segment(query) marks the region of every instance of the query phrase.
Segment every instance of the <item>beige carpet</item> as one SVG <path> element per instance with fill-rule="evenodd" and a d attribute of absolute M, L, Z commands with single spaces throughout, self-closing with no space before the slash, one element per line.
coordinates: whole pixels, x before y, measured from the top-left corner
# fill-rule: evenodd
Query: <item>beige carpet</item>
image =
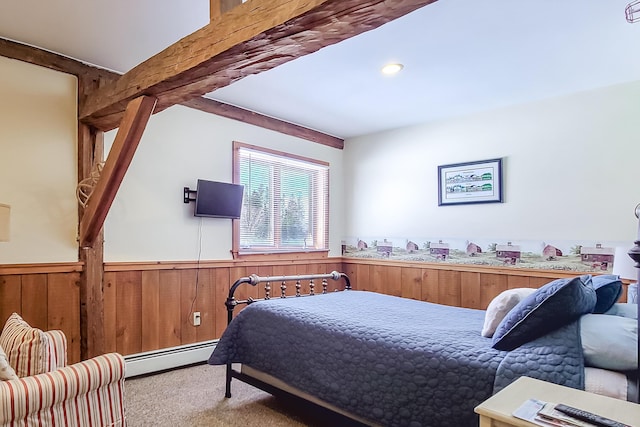
<path fill-rule="evenodd" d="M 130 378 L 125 381 L 125 398 L 127 423 L 128 427 L 151 426 L 157 427 L 166 426 L 240 426 L 244 427 L 297 426 L 352 426 L 357 424 L 319 409 L 315 406 L 294 406 L 292 402 L 274 397 L 254 387 L 237 380 L 232 381 L 232 397 L 228 399 L 224 397 L 225 367 L 202 364 L 139 378 Z"/>

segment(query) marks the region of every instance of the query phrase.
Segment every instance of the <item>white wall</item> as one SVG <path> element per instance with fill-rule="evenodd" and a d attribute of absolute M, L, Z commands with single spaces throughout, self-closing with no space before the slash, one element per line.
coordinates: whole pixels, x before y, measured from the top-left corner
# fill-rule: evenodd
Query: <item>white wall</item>
<path fill-rule="evenodd" d="M 401 236 L 418 240 L 422 237 L 467 238 L 518 240 L 556 240 L 618 241 L 632 243 L 638 228 L 632 209 L 640 202 L 638 167 L 640 157 L 640 135 L 637 124 L 640 117 L 640 82 L 636 82 L 452 120 L 439 122 L 362 137 L 346 141 L 344 153 L 345 177 L 346 238 L 385 237 Z M 437 165 L 504 157 L 504 203 L 474 205 L 438 206 Z"/>
<path fill-rule="evenodd" d="M 224 260 L 231 259 L 232 237 L 232 220 L 226 219 L 193 217 L 193 203 L 184 204 L 182 200 L 183 186 L 195 189 L 197 179 L 232 182 L 232 144 L 234 140 L 330 162 L 330 256 L 340 256 L 341 237 L 343 233 L 343 181 L 342 150 L 329 147 L 181 106 L 175 106 L 151 117 L 150 121 L 109 213 L 105 225 L 105 262 L 134 261 Z M 113 131 L 105 135 L 106 149 L 110 147 L 117 132 Z"/>
<path fill-rule="evenodd" d="M 74 262 L 78 260 L 77 237 L 78 214 L 75 193 L 77 178 L 77 166 L 76 143 L 77 133 L 76 78 L 72 76 L 0 56 L 0 203 L 11 204 L 11 242 L 0 242 L 0 264 L 64 262 Z"/>
<path fill-rule="evenodd" d="M 231 146 L 233 139 L 331 162 L 330 241 L 332 257 L 340 254 L 340 238 L 362 236 L 446 237 L 461 238 L 576 240 L 632 242 L 637 226 L 631 211 L 640 200 L 640 191 L 635 173 L 640 152 L 636 122 L 640 114 L 640 82 L 551 100 L 349 140 L 342 151 L 184 107 L 176 106 L 153 116 L 105 223 L 105 261 L 230 259 L 231 220 L 192 217 L 193 204 L 182 204 L 182 186 L 194 187 L 198 178 L 231 182 Z M 11 242 L 0 242 L 0 264 L 77 261 L 76 144 L 76 79 L 71 76 L 0 56 L 0 202 L 12 205 Z M 505 158 L 505 203 L 437 207 L 437 165 L 496 157 Z M 200 254 L 199 230 L 202 223 L 202 250 Z M 106 145 L 116 134 L 109 132 Z"/>
<path fill-rule="evenodd" d="M 331 164 L 330 213 L 330 256 L 340 256 L 340 240 L 343 233 L 342 151 L 177 105 L 152 117 L 109 213 L 105 225 L 105 261 L 170 261 L 203 259 L 210 260 L 231 259 L 231 219 L 193 218 L 193 204 L 182 203 L 182 190 L 185 185 L 194 189 L 198 178 L 231 182 L 232 157 L 231 150 L 233 139 L 326 161 Z M 77 83 L 75 77 L 23 62 L 0 57 L 0 203 L 11 204 L 11 242 L 0 242 L 0 264 L 55 262 L 74 262 L 78 260 L 77 238 L 78 206 L 75 195 L 77 179 Z M 113 130 L 104 136 L 107 150 L 116 134 Z M 200 224 L 202 232 L 202 246 L 200 251 Z"/>

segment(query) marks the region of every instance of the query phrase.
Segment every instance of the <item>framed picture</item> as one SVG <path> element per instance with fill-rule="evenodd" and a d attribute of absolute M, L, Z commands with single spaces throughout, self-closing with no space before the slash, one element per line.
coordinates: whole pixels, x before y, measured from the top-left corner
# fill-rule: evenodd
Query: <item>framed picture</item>
<path fill-rule="evenodd" d="M 502 203 L 502 158 L 438 166 L 438 206 L 462 204 L 483 203 Z"/>

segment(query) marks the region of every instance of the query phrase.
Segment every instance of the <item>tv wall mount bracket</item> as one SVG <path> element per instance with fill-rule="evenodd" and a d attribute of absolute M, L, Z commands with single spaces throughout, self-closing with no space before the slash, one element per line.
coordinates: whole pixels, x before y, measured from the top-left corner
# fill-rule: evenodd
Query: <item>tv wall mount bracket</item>
<path fill-rule="evenodd" d="M 190 203 L 188 202 L 196 201 L 195 196 L 197 192 L 196 190 L 190 190 L 189 187 L 183 187 L 183 202 L 186 204 Z"/>

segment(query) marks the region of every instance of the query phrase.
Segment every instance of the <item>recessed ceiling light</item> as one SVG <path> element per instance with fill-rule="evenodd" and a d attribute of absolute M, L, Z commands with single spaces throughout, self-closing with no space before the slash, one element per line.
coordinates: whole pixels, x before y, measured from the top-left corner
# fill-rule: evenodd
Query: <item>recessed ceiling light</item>
<path fill-rule="evenodd" d="M 384 66 L 381 70 L 383 74 L 392 75 L 397 73 L 402 70 L 404 66 L 402 64 L 396 63 L 392 63 Z"/>

